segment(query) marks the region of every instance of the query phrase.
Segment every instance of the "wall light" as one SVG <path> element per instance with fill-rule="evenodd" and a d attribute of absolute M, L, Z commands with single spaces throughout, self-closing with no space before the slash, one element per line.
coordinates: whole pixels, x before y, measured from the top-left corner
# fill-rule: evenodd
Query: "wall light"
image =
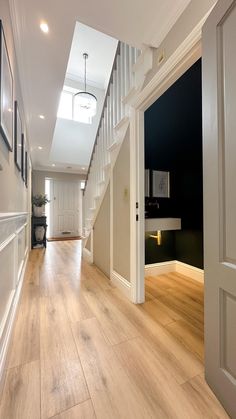
<path fill-rule="evenodd" d="M 161 232 L 162 231 L 158 230 L 156 235 L 149 235 L 149 237 L 154 238 L 156 239 L 158 247 L 159 246 L 160 246 L 162 242 L 162 237 Z"/>

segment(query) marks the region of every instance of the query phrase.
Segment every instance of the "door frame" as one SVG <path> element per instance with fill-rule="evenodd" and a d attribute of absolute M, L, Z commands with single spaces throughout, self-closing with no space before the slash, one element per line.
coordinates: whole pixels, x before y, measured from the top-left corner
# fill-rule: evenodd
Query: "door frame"
<path fill-rule="evenodd" d="M 144 183 L 144 170 L 145 166 L 144 157 L 144 112 L 181 76 L 202 56 L 201 47 L 202 27 L 211 11 L 212 7 L 190 34 L 163 65 L 153 78 L 136 97 L 130 113 L 130 149 L 133 151 L 130 154 L 130 221 L 131 225 L 130 232 L 130 267 L 131 289 L 131 301 L 137 304 L 145 302 L 145 285 L 144 280 L 145 258 L 145 245 L 144 241 L 145 231 L 144 204 L 145 200 Z"/>

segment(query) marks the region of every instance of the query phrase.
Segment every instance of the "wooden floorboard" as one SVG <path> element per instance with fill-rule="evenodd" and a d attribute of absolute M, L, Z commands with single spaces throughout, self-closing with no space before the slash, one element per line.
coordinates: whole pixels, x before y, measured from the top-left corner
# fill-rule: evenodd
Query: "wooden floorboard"
<path fill-rule="evenodd" d="M 0 406 L 0 418 L 3 419 L 41 419 L 40 410 L 40 370 L 39 361 L 34 361 L 7 370 L 5 381 L 5 385 Z"/>
<path fill-rule="evenodd" d="M 0 407 L 0 419 L 112 419 L 217 418 L 228 418 L 226 413 L 211 391 L 204 379 L 203 355 L 204 351 L 203 332 L 203 285 L 176 273 L 146 277 L 146 303 L 136 306 L 129 302 L 97 268 L 81 260 L 81 241 L 58 242 L 48 243 L 47 249 L 34 249 L 30 254 L 21 297 L 11 341 Z"/>
<path fill-rule="evenodd" d="M 89 400 L 75 406 L 70 409 L 65 411 L 60 414 L 53 417 L 53 419 L 96 419 L 95 413 L 92 405 L 91 400 Z"/>

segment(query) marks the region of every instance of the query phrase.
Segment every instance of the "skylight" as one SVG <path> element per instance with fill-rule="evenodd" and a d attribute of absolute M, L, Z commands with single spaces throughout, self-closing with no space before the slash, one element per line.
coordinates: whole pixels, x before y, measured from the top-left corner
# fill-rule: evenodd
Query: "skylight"
<path fill-rule="evenodd" d="M 81 110 L 80 113 L 75 113 L 73 107 L 73 95 L 79 91 L 75 89 L 68 86 L 64 86 L 63 91 L 62 91 L 59 105 L 57 117 L 65 119 L 72 120 L 83 123 L 90 124 L 92 123 L 92 117 L 88 116 L 86 110 L 85 111 Z"/>

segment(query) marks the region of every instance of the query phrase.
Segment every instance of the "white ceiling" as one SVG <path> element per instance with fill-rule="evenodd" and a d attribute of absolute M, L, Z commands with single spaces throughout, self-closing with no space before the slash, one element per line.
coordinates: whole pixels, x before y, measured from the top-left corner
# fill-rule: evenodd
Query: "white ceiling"
<path fill-rule="evenodd" d="M 83 54 L 85 51 L 88 55 L 87 64 L 87 81 L 88 85 L 92 85 L 101 89 L 106 89 L 109 80 L 112 67 L 117 46 L 117 40 L 85 25 L 78 22 L 76 22 L 73 38 L 66 74 L 66 77 L 70 79 L 77 80 L 84 83 L 84 63 Z"/>
<path fill-rule="evenodd" d="M 53 137 L 60 95 L 63 85 L 76 21 L 81 22 L 109 35 L 139 48 L 143 45 L 151 45 L 157 47 L 188 4 L 191 0 L 148 0 L 144 1 L 136 0 L 101 0 L 97 3 L 93 0 L 70 0 L 66 2 L 62 0 L 10 0 L 18 64 L 25 107 L 25 111 L 28 128 L 28 137 L 31 147 L 33 167 L 44 164 L 46 168 L 51 164 L 49 156 Z M 48 34 L 44 34 L 39 30 L 39 25 L 42 20 L 47 21 L 50 29 Z M 38 114 L 45 114 L 45 120 L 39 119 Z M 94 51 L 99 46 L 99 42 L 95 42 Z M 38 150 L 39 145 L 43 146 L 43 150 Z"/>

